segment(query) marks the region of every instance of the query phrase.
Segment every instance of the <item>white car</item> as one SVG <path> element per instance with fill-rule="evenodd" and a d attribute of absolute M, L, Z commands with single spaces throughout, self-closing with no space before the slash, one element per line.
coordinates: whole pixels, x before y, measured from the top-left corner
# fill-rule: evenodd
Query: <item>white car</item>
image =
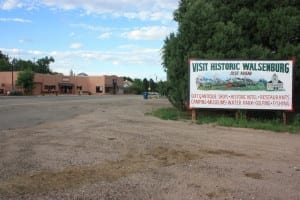
<path fill-rule="evenodd" d="M 158 99 L 160 96 L 158 92 L 148 92 L 148 98 L 150 99 L 154 98 Z"/>

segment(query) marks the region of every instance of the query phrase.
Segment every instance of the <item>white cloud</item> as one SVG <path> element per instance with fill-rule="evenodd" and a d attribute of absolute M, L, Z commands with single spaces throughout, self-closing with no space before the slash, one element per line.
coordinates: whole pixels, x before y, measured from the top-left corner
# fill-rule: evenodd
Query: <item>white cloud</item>
<path fill-rule="evenodd" d="M 70 32 L 68 35 L 68 37 L 72 38 L 74 42 L 76 40 L 81 40 L 82 38 L 82 36 L 81 35 L 74 32 Z"/>
<path fill-rule="evenodd" d="M 80 24 L 70 24 L 71 27 L 78 28 L 91 31 L 108 31 L 112 29 L 108 27 L 98 26 L 86 24 L 82 24 L 82 23 Z"/>
<path fill-rule="evenodd" d="M 28 10 L 32 10 L 37 9 L 41 6 L 42 6 L 42 2 L 39 0 L 2 0 L 4 1 L 0 2 L 0 9 L 6 10 L 10 10 L 20 8 L 24 8 Z"/>
<path fill-rule="evenodd" d="M 157 21 L 155 20 L 159 21 L 160 20 L 164 22 L 165 21 L 169 21 L 173 20 L 173 15 L 169 15 L 171 14 L 167 12 L 152 12 L 150 15 L 150 19 L 154 20 L 152 21 Z"/>
<path fill-rule="evenodd" d="M 112 32 L 105 32 L 107 33 L 103 33 L 98 36 L 99 39 L 106 39 L 110 38 L 110 37 L 112 34 Z"/>
<path fill-rule="evenodd" d="M 68 74 L 71 69 L 77 72 L 85 72 L 90 75 L 113 74 L 121 76 L 126 74 L 132 77 L 147 77 L 151 75 L 144 75 L 145 70 L 150 67 L 158 67 L 158 69 L 162 69 L 160 64 L 161 62 L 159 54 L 160 50 L 159 49 L 155 49 L 139 48 L 133 45 L 131 49 L 125 49 L 118 51 L 82 51 L 80 50 L 64 52 L 56 52 L 54 57 L 56 62 L 51 65 L 51 68 L 53 70 L 61 73 Z M 112 67 L 118 67 L 122 68 L 122 72 L 118 71 L 113 71 Z M 160 76 L 164 77 L 163 73 L 157 72 Z M 84 68 L 80 68 L 77 66 L 84 66 Z M 110 74 L 107 72 L 111 70 Z"/>
<path fill-rule="evenodd" d="M 145 20 L 158 21 L 164 22 L 169 21 L 171 21 L 173 18 L 172 12 L 170 11 L 162 10 L 164 11 L 148 11 L 132 12 L 128 12 L 122 13 L 122 17 L 123 16 L 130 19 L 139 19 L 145 21 Z"/>
<path fill-rule="evenodd" d="M 17 41 L 21 44 L 32 43 L 32 41 L 33 40 L 29 39 L 23 38 L 25 39 L 20 39 Z"/>
<path fill-rule="evenodd" d="M 17 0 L 5 0 L 7 1 L 3 1 L 0 5 L 1 9 L 6 10 L 10 10 L 16 8 L 22 7 L 22 4 Z"/>
<path fill-rule="evenodd" d="M 27 42 L 26 41 L 25 39 L 19 39 L 19 43 L 23 44 Z"/>
<path fill-rule="evenodd" d="M 28 54 L 35 56 L 39 56 L 43 54 L 43 52 L 36 50 L 30 50 L 29 49 Z"/>
<path fill-rule="evenodd" d="M 123 0 L 115 1 L 117 0 L 112 1 L 102 0 L 78 0 L 74 1 L 66 0 L 42 0 L 42 2 L 46 5 L 53 7 L 58 7 L 62 9 L 66 9 L 83 8 L 86 10 L 92 11 L 99 10 L 99 12 L 111 11 L 116 10 L 120 10 L 124 11 L 129 10 L 150 10 L 148 9 L 153 10 L 153 9 L 157 10 L 164 9 L 174 9 L 178 6 L 178 1 L 174 0 L 162 0 L 164 1 L 158 0 Z"/>
<path fill-rule="evenodd" d="M 71 49 L 78 49 L 82 47 L 82 44 L 80 43 L 72 43 L 70 46 Z"/>
<path fill-rule="evenodd" d="M 119 65 L 119 62 L 117 61 L 113 61 L 112 64 L 115 65 Z"/>
<path fill-rule="evenodd" d="M 31 23 L 32 21 L 27 19 L 19 18 L 0 18 L 0 22 L 10 22 L 25 23 Z"/>
<path fill-rule="evenodd" d="M 5 0 L 1 5 L 1 9 L 9 10 L 16 8 L 24 7 L 30 10 L 38 7 L 47 6 L 55 9 L 72 10 L 76 9 L 84 11 L 87 14 L 96 14 L 118 16 L 127 17 L 132 19 L 151 20 L 156 20 L 163 21 L 172 19 L 172 13 L 178 5 L 178 0 L 119 0 L 121 1 L 114 0 L 110 1 L 104 0 L 78 0 L 74 1 L 66 0 L 22 0 L 24 1 L 16 0 Z"/>
<path fill-rule="evenodd" d="M 169 33 L 175 30 L 176 29 L 172 27 L 158 26 L 153 26 L 151 27 L 144 27 L 136 29 L 133 30 L 128 32 L 122 33 L 122 37 L 132 40 L 161 40 L 166 37 Z"/>
<path fill-rule="evenodd" d="M 12 49 L 8 49 L 0 48 L 3 53 L 6 53 L 12 57 L 23 57 L 23 59 L 31 59 L 32 57 L 36 57 L 52 56 L 55 58 L 55 62 L 60 61 L 66 60 L 70 60 L 75 62 L 81 59 L 86 60 L 95 61 L 112 62 L 110 63 L 116 62 L 124 64 L 129 64 L 154 63 L 160 65 L 160 49 L 148 48 L 143 48 L 132 45 L 129 49 L 130 44 L 127 48 L 122 49 L 118 51 L 85 51 L 81 50 L 65 51 L 46 51 L 32 50 Z"/>
<path fill-rule="evenodd" d="M 57 51 L 53 51 L 48 53 L 53 57 L 54 57 L 59 54 L 58 53 Z"/>

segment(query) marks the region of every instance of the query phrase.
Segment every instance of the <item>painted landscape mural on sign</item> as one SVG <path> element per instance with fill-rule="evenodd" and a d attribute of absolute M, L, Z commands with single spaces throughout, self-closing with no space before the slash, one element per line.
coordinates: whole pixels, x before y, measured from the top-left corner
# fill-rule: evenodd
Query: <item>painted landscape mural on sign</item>
<path fill-rule="evenodd" d="M 237 61 L 221 60 L 217 61 L 209 60 L 190 60 L 190 107 L 195 108 L 218 108 L 251 109 L 264 109 L 287 110 L 292 110 L 292 81 L 293 61 L 289 60 L 285 61 Z"/>

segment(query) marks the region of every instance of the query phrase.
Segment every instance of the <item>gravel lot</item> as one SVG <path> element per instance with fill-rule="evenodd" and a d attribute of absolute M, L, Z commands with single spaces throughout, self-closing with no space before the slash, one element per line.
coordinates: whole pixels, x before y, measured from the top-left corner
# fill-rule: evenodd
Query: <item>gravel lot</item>
<path fill-rule="evenodd" d="M 0 97 L 0 199 L 115 199 L 130 200 L 137 199 L 142 200 L 153 199 L 157 200 L 206 199 L 285 199 L 295 200 L 300 199 L 300 135 L 236 128 L 228 128 L 211 125 L 197 125 L 189 121 L 165 121 L 144 114 L 160 107 L 169 107 L 170 105 L 166 99 L 155 99 L 143 100 L 141 96 L 86 96 L 74 97 L 24 97 L 16 98 Z"/>

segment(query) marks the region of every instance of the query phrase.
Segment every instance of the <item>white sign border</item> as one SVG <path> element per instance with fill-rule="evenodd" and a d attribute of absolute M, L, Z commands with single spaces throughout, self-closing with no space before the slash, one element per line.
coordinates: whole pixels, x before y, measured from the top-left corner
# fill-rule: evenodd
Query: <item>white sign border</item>
<path fill-rule="evenodd" d="M 227 60 L 223 59 L 219 60 L 211 60 L 195 58 L 191 58 L 188 60 L 189 74 L 189 109 L 242 109 L 249 110 L 247 109 L 258 110 L 273 110 L 294 111 L 293 102 L 293 95 L 294 73 L 295 61 L 294 59 L 282 60 L 237 60 L 239 59 L 233 60 Z M 241 98 L 235 99 L 230 96 L 230 100 L 233 104 L 229 105 L 219 104 L 220 102 L 214 104 L 214 100 L 220 101 L 219 97 L 214 97 L 209 95 L 214 95 L 214 91 L 220 91 L 218 90 L 209 90 L 211 94 L 207 92 L 197 93 L 196 92 L 192 93 L 193 91 L 191 88 L 192 81 L 196 81 L 191 78 L 192 71 L 191 62 L 214 62 L 218 63 L 222 62 L 231 63 L 238 63 L 251 62 L 255 63 L 276 62 L 289 62 L 291 65 L 289 73 L 290 81 L 288 85 L 289 90 L 286 92 L 280 93 L 284 95 L 289 95 L 287 101 L 281 101 L 286 104 L 278 106 L 280 102 L 275 101 L 276 99 L 281 98 L 285 98 L 284 96 L 276 94 L 272 95 L 268 94 L 265 92 L 261 92 L 248 90 L 244 91 L 235 91 Z M 240 104 L 237 101 L 244 102 L 251 99 L 254 95 L 261 98 L 255 102 L 254 106 L 252 100 L 252 105 L 244 104 Z M 235 90 L 225 90 L 220 92 L 215 93 L 215 95 L 226 95 L 226 93 L 234 91 Z M 264 101 L 264 99 L 271 100 L 275 99 L 272 103 L 279 103 L 275 106 L 266 103 L 269 101 Z M 198 99 L 200 103 L 196 107 L 192 100 Z M 204 95 L 202 99 L 202 104 L 201 101 L 201 96 L 195 97 L 195 93 L 196 94 Z M 273 73 L 272 71 L 268 73 Z"/>

